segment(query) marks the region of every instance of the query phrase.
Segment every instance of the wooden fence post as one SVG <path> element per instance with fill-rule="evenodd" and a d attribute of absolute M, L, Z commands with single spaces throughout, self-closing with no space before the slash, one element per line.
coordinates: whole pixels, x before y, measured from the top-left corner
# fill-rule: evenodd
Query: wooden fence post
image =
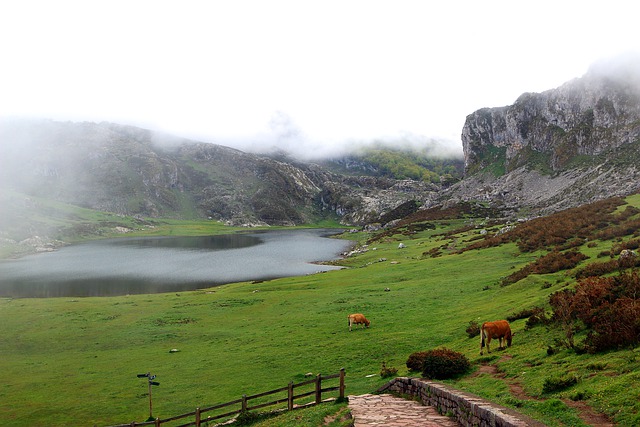
<path fill-rule="evenodd" d="M 293 410 L 294 400 L 294 384 L 292 380 L 288 385 L 288 409 L 289 411 Z"/>
<path fill-rule="evenodd" d="M 315 392 L 304 392 L 300 397 L 308 398 L 315 393 L 315 404 L 322 404 L 322 375 L 318 373 L 314 380 L 306 380 L 298 384 L 300 386 L 307 386 L 315 382 Z M 345 379 L 346 373 L 345 368 L 341 368 L 339 374 L 331 374 L 326 376 L 325 379 L 330 379 L 339 378 L 339 387 L 330 387 L 325 390 L 329 391 L 334 391 L 339 390 L 339 399 L 345 399 Z M 241 398 L 219 405 L 204 409 L 204 412 L 211 410 L 233 405 L 241 402 L 241 408 L 240 412 L 245 413 L 248 411 L 248 403 L 249 397 L 244 393 Z M 197 427 L 201 427 L 202 423 L 202 409 L 197 407 L 194 413 L 185 414 L 166 420 L 166 422 L 195 415 L 195 423 L 184 424 L 186 425 L 194 425 Z M 288 410 L 293 410 L 295 403 L 295 392 L 296 384 L 291 380 L 286 388 L 288 391 L 287 403 Z M 262 397 L 270 394 L 281 393 L 285 388 L 279 388 L 277 389 L 251 396 L 251 399 Z M 285 400 L 281 398 L 276 401 L 257 405 L 253 408 L 261 408 L 266 406 L 281 405 Z M 206 424 L 222 416 L 207 416 Z M 156 427 L 160 427 L 163 422 L 159 418 L 155 418 L 154 423 Z M 137 427 L 139 424 L 134 421 L 129 424 L 124 424 L 130 427 Z M 226 415 L 234 414 L 238 412 L 234 411 Z M 311 405 L 310 402 L 301 406 Z M 142 423 L 148 425 L 149 421 Z"/>
<path fill-rule="evenodd" d="M 321 403 L 321 374 L 317 374 L 316 378 L 315 387 L 315 403 L 317 404 Z"/>

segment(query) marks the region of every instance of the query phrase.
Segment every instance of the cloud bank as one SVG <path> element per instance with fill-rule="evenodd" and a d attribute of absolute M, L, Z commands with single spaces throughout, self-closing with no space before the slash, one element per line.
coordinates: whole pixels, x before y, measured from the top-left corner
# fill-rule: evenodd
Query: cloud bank
<path fill-rule="evenodd" d="M 164 131 L 180 136 L 258 151 L 278 148 L 310 155 L 337 152 L 358 143 L 372 141 L 439 141 L 461 153 L 460 134 L 466 115 L 480 108 L 512 104 L 523 92 L 541 92 L 583 75 L 596 59 L 638 47 L 635 2 L 612 0 L 604 4 L 569 0 L 564 2 L 542 0 L 533 4 L 504 1 L 477 2 L 371 1 L 272 1 L 214 2 L 198 0 L 183 2 L 141 0 L 137 1 L 27 0 L 0 4 L 0 56 L 4 60 L 0 73 L 0 115 L 37 117 L 65 120 L 111 121 Z"/>

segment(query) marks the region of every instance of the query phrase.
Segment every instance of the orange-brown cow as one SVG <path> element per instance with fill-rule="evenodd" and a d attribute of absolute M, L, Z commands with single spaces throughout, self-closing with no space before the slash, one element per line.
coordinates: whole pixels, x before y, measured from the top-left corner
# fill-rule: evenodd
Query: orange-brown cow
<path fill-rule="evenodd" d="M 499 339 L 499 349 L 503 349 L 503 339 L 505 340 L 508 347 L 510 347 L 512 343 L 512 338 L 514 334 L 511 331 L 509 324 L 506 320 L 498 320 L 500 321 L 488 322 L 483 323 L 481 327 L 481 349 L 480 354 L 482 356 L 486 338 L 486 342 L 487 352 L 490 353 L 490 343 L 492 339 Z"/>
<path fill-rule="evenodd" d="M 356 314 L 352 314 L 348 315 L 349 332 L 350 331 L 351 331 L 354 324 L 359 325 L 357 324 L 361 324 L 363 328 L 364 327 L 369 327 L 370 323 L 370 322 L 363 314 L 357 313 Z"/>

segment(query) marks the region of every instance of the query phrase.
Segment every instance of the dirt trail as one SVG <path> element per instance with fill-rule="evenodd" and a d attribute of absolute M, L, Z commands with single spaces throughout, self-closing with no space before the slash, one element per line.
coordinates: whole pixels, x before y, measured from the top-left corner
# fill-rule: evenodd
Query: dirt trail
<path fill-rule="evenodd" d="M 607 416 L 596 412 L 583 401 L 574 401 L 567 399 L 562 400 L 568 406 L 577 410 L 580 417 L 583 421 L 591 426 L 598 427 L 614 427 L 614 425 Z M 514 380 L 506 377 L 506 374 L 499 371 L 496 365 L 482 364 L 478 370 L 474 375 L 487 374 L 491 375 L 504 381 L 509 387 L 510 393 L 515 397 L 521 400 L 545 400 L 540 398 L 528 395 L 524 390 L 521 384 Z M 508 355 L 504 355 L 499 361 L 506 361 L 512 357 Z"/>

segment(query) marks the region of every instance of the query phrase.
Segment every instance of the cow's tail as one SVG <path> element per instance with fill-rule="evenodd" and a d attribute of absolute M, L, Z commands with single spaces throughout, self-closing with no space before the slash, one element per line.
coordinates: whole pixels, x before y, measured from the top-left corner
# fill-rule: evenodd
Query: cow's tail
<path fill-rule="evenodd" d="M 481 328 L 480 332 L 481 338 L 481 351 L 485 346 L 485 335 L 484 324 Z"/>

